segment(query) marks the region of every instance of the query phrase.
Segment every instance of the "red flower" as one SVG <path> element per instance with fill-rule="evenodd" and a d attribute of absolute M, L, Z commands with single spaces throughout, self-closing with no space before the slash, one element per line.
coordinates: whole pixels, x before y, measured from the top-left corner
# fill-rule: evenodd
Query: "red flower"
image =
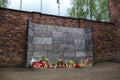
<path fill-rule="evenodd" d="M 39 66 L 42 67 L 43 67 L 43 64 L 39 63 Z"/>
<path fill-rule="evenodd" d="M 86 59 L 82 62 L 85 63 L 89 63 L 91 61 L 88 59 Z"/>
<path fill-rule="evenodd" d="M 32 65 L 32 67 L 36 69 L 40 68 L 40 64 L 37 62 L 33 62 Z"/>
<path fill-rule="evenodd" d="M 76 63 L 75 66 L 76 68 L 80 68 L 81 67 L 80 63 Z"/>
<path fill-rule="evenodd" d="M 64 59 L 59 59 L 58 61 L 60 62 L 64 62 Z"/>
<path fill-rule="evenodd" d="M 41 63 L 43 66 L 43 68 L 46 64 L 46 61 L 42 61 Z"/>

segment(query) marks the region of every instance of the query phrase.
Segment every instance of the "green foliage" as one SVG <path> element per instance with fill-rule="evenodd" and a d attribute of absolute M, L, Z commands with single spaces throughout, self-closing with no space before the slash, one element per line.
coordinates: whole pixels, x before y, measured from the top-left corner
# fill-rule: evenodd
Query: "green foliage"
<path fill-rule="evenodd" d="M 0 0 L 0 7 L 4 7 L 3 8 L 7 7 L 7 0 Z"/>
<path fill-rule="evenodd" d="M 108 5 L 108 1 L 106 0 L 71 0 L 72 7 L 68 9 L 68 15 L 71 17 L 79 18 L 83 18 L 91 20 L 102 21 L 109 22 L 109 16 Z"/>

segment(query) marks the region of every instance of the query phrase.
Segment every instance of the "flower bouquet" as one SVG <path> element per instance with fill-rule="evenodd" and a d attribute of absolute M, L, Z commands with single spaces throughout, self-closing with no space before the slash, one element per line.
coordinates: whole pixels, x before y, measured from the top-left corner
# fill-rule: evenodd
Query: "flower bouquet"
<path fill-rule="evenodd" d="M 83 68 L 92 66 L 92 63 L 90 59 L 85 59 L 83 60 L 79 63 L 75 63 L 75 68 Z"/>
<path fill-rule="evenodd" d="M 57 62 L 57 68 L 62 68 L 66 67 L 65 60 L 63 59 L 59 59 Z"/>
<path fill-rule="evenodd" d="M 84 59 L 83 62 L 84 63 L 86 67 L 88 67 L 92 66 L 92 63 L 90 59 Z"/>
<path fill-rule="evenodd" d="M 32 58 L 30 62 L 31 67 L 36 68 L 34 69 L 38 69 L 43 65 L 41 64 L 40 64 L 38 60 L 34 58 Z"/>
<path fill-rule="evenodd" d="M 48 67 L 48 59 L 44 57 L 42 57 L 39 59 L 39 63 L 43 64 L 42 65 L 41 67 L 46 68 Z"/>
<path fill-rule="evenodd" d="M 70 60 L 67 62 L 68 66 L 69 67 L 75 67 L 75 64 L 73 60 Z"/>

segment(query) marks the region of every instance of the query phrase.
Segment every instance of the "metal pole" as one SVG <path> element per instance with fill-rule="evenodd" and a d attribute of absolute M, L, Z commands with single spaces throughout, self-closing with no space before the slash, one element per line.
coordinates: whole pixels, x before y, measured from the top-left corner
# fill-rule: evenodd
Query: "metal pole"
<path fill-rule="evenodd" d="M 42 0 L 41 1 L 41 14 L 42 12 Z"/>
<path fill-rule="evenodd" d="M 20 0 L 20 10 L 22 10 L 22 0 Z"/>
<path fill-rule="evenodd" d="M 58 14 L 60 17 L 60 4 L 58 4 Z"/>

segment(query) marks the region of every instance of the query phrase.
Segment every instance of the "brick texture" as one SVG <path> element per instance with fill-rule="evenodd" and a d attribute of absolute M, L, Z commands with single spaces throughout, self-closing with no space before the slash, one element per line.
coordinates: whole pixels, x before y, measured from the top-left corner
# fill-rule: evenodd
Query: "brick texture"
<path fill-rule="evenodd" d="M 116 45 L 117 49 L 119 49 L 120 51 L 120 41 L 119 43 L 120 39 L 120 0 L 109 0 L 109 4 L 110 16 L 111 22 L 115 23 L 116 31 L 115 29 L 116 37 L 116 43 L 117 41 Z"/>
<path fill-rule="evenodd" d="M 27 40 L 26 36 L 27 38 L 26 32 L 27 34 L 26 30 L 27 32 L 27 21 L 30 17 L 31 18 L 29 14 L 20 12 L 18 11 L 14 12 L 14 11 L 7 10 L 3 9 L 5 10 L 0 10 L 0 15 L 1 13 L 0 18 L 0 66 L 22 66 L 25 62 L 26 44 L 26 38 Z"/>
<path fill-rule="evenodd" d="M 115 34 L 116 48 L 116 53 L 117 57 L 116 55 L 117 59 L 115 60 L 120 62 L 120 0 L 109 0 L 109 5 L 110 15 L 111 23 L 112 21 L 115 25 Z"/>

